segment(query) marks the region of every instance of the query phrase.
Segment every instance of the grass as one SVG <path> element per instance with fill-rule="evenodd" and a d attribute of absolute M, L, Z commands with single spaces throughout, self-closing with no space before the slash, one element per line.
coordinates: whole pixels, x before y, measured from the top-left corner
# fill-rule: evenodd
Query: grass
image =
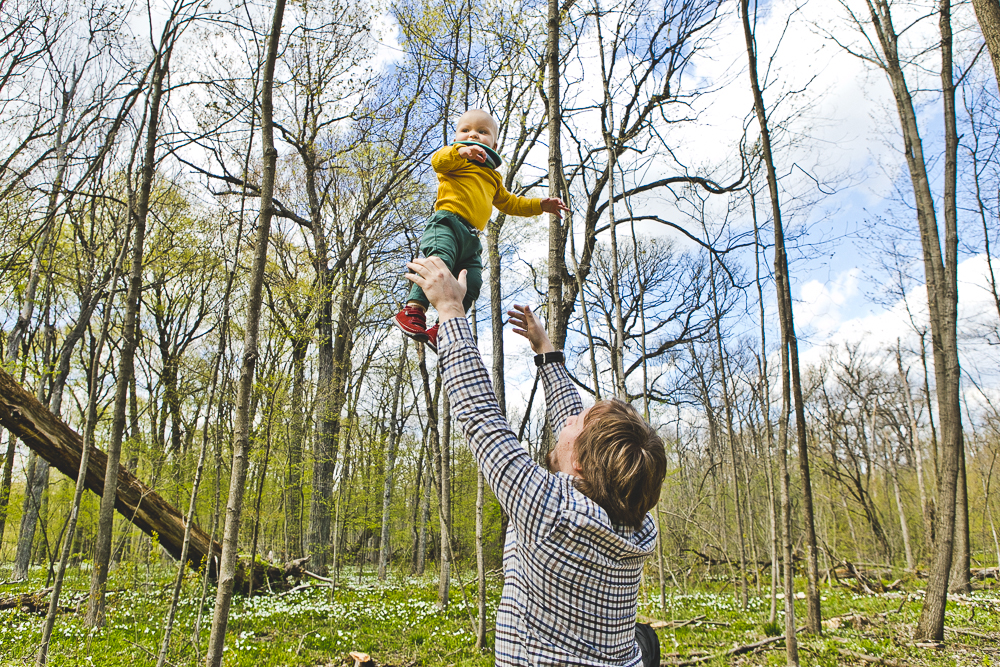
<path fill-rule="evenodd" d="M 912 580 L 905 591 L 883 595 L 861 595 L 842 587 L 822 587 L 822 612 L 825 620 L 823 636 L 798 635 L 800 664 L 827 666 L 880 664 L 856 656 L 861 654 L 887 665 L 897 664 L 909 667 L 938 665 L 951 667 L 1000 665 L 1000 586 L 981 587 L 968 596 L 952 596 L 947 606 L 945 626 L 971 634 L 947 632 L 944 644 L 937 648 L 917 646 L 912 637 L 922 607 L 924 582 Z M 666 612 L 661 611 L 658 593 L 640 606 L 640 614 L 649 619 L 668 619 L 680 621 L 704 615 L 704 620 L 673 629 L 659 629 L 662 657 L 666 660 L 680 662 L 701 657 L 718 656 L 733 647 L 754 643 L 766 638 L 784 634 L 783 600 L 779 600 L 777 622 L 769 622 L 769 599 L 765 596 L 750 596 L 746 611 L 741 608 L 738 595 L 726 586 L 702 587 L 685 595 L 668 590 Z M 705 665 L 787 665 L 784 642 L 775 642 L 754 653 L 706 661 Z M 803 626 L 806 611 L 804 600 L 795 600 L 796 626 Z M 797 590 L 804 589 L 804 581 L 797 584 Z"/>
<path fill-rule="evenodd" d="M 343 574 L 337 590 L 318 585 L 283 596 L 235 597 L 230 612 L 224 663 L 228 666 L 277 666 L 354 665 L 347 654 L 355 649 L 375 655 L 381 665 L 417 665 L 422 664 L 493 665 L 492 655 L 476 653 L 470 615 L 454 582 L 448 611 L 437 609 L 437 578 L 390 577 L 385 584 L 366 576 L 359 580 Z M 83 625 L 82 613 L 61 613 L 53 634 L 49 663 L 54 667 L 63 665 L 140 666 L 156 664 L 171 587 L 168 569 L 140 579 L 134 569 L 119 568 L 112 574 L 105 627 L 89 633 Z M 168 660 L 172 665 L 194 665 L 205 655 L 214 606 L 214 588 L 199 606 L 200 582 L 192 576 L 186 580 L 177 613 Z M 0 611 L 0 666 L 34 664 L 44 618 L 16 610 Z M 89 573 L 83 570 L 65 583 L 63 597 L 67 606 L 75 606 L 86 597 Z M 30 581 L 0 587 L 0 598 L 44 588 L 45 571 L 32 569 Z M 491 609 L 495 609 L 500 584 L 493 581 Z M 193 639 L 200 605 L 201 611 L 199 640 Z"/>
<path fill-rule="evenodd" d="M 350 667 L 350 650 L 369 652 L 382 665 L 493 665 L 492 653 L 474 651 L 473 609 L 467 609 L 454 581 L 448 611 L 437 609 L 437 578 L 390 577 L 384 584 L 352 572 L 343 574 L 337 590 L 318 585 L 279 597 L 270 595 L 233 599 L 224 662 L 228 666 Z M 822 637 L 799 635 L 801 664 L 829 666 L 879 664 L 956 666 L 1000 665 L 1000 588 L 985 588 L 949 602 L 945 625 L 974 634 L 948 633 L 942 648 L 920 648 L 911 639 L 922 603 L 921 581 L 908 581 L 908 591 L 886 595 L 858 595 L 845 588 L 823 588 L 823 619 L 840 618 L 839 628 L 826 627 Z M 664 660 L 676 662 L 706 657 L 705 665 L 785 665 L 784 644 L 777 641 L 754 653 L 725 658 L 717 657 L 734 647 L 784 633 L 783 615 L 769 623 L 769 598 L 751 595 L 746 610 L 726 583 L 708 583 L 684 593 L 668 588 L 665 609 L 661 608 L 658 591 L 646 588 L 640 601 L 639 615 L 645 620 L 692 621 L 684 626 L 658 630 Z M 106 626 L 93 632 L 84 629 L 80 612 L 61 613 L 53 636 L 49 663 L 52 667 L 97 665 L 139 667 L 155 664 L 162 636 L 172 577 L 170 569 L 129 565 L 112 571 Z M 167 662 L 178 667 L 198 664 L 206 651 L 215 591 L 199 606 L 200 582 L 193 574 L 186 578 Z M 34 664 L 43 618 L 11 609 L 0 613 L 0 666 Z M 70 570 L 64 589 L 63 604 L 82 610 L 90 573 L 86 567 Z M 46 572 L 36 568 L 28 582 L 0 585 L 0 598 L 44 588 Z M 490 579 L 488 605 L 492 613 L 499 598 L 500 580 Z M 804 617 L 804 601 L 795 601 L 798 626 Z M 194 636 L 200 610 L 200 634 Z"/>

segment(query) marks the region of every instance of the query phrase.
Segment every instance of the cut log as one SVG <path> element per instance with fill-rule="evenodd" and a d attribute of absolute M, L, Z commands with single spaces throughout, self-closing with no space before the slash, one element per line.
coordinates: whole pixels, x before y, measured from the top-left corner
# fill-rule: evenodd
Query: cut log
<path fill-rule="evenodd" d="M 55 416 L 29 393 L 24 390 L 8 373 L 0 369 L 0 423 L 36 453 L 75 482 L 77 477 L 82 451 L 82 437 Z M 150 537 L 155 534 L 161 546 L 176 559 L 180 559 L 185 527 L 184 515 L 122 466 L 119 470 L 115 509 Z M 211 540 L 208 534 L 192 524 L 187 563 L 195 570 L 201 568 L 211 548 L 210 577 L 215 578 L 221 545 Z M 85 481 L 86 487 L 99 496 L 103 493 L 107 457 L 104 452 L 94 447 L 90 454 Z"/>
<path fill-rule="evenodd" d="M 297 585 L 306 573 L 305 566 L 311 556 L 306 556 L 301 558 L 292 560 L 281 566 L 259 559 L 255 560 L 252 570 L 252 592 L 257 595 L 288 591 Z M 234 586 L 234 591 L 247 596 L 251 591 L 251 576 L 247 571 L 248 559 L 240 559 L 238 563 Z"/>

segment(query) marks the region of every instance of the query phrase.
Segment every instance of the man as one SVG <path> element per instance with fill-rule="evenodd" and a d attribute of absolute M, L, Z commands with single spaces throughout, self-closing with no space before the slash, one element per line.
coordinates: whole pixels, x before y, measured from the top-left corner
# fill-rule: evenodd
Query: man
<path fill-rule="evenodd" d="M 439 257 L 428 257 L 409 262 L 407 278 L 418 285 L 439 313 L 438 363 L 454 413 L 487 480 L 510 519 L 504 552 L 504 588 L 497 614 L 495 657 L 497 665 L 617 665 L 628 667 L 659 664 L 659 645 L 649 626 L 635 626 L 637 599 L 643 565 L 655 545 L 656 525 L 648 512 L 657 502 L 667 463 L 663 445 L 656 433 L 629 404 L 605 400 L 586 411 L 564 367 L 562 352 L 555 351 L 540 323 L 528 307 L 516 306 L 509 313 L 515 331 L 529 340 L 544 383 L 548 419 L 558 439 L 548 457 L 549 471 L 538 466 L 520 445 L 501 412 L 464 312 L 465 272 L 457 280 Z"/>

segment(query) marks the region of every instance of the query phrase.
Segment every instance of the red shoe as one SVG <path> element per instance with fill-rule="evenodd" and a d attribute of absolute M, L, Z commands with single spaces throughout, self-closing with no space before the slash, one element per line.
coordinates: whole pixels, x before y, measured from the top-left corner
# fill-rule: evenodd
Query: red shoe
<path fill-rule="evenodd" d="M 392 321 L 404 334 L 417 341 L 428 341 L 428 334 L 426 328 L 426 315 L 420 308 L 407 306 L 394 316 Z"/>
<path fill-rule="evenodd" d="M 437 346 L 437 340 L 439 328 L 439 324 L 435 324 L 434 326 L 426 330 L 427 339 L 425 343 L 436 355 L 438 351 Z"/>

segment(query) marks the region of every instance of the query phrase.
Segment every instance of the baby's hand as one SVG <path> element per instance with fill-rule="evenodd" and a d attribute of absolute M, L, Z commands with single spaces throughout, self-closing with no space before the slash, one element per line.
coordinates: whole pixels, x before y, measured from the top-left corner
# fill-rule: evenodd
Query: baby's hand
<path fill-rule="evenodd" d="M 486 151 L 480 146 L 473 146 L 463 145 L 457 149 L 460 156 L 468 160 L 473 160 L 485 164 L 487 157 Z"/>
<path fill-rule="evenodd" d="M 563 202 L 560 198 L 546 198 L 541 201 L 541 210 L 546 213 L 555 214 L 559 219 L 563 218 L 561 212 L 570 210 Z"/>

